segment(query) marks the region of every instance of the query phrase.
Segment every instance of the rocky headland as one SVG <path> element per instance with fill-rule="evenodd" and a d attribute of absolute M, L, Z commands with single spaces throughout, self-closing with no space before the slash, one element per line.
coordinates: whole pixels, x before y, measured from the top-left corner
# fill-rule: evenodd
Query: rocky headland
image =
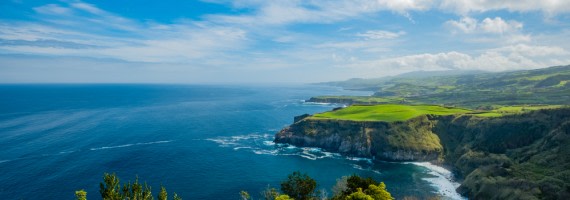
<path fill-rule="evenodd" d="M 367 157 L 387 161 L 429 161 L 449 167 L 460 177 L 461 185 L 457 191 L 471 199 L 570 199 L 570 108 L 561 108 L 532 111 L 525 113 L 495 117 L 482 117 L 470 115 L 422 115 L 408 120 L 391 122 L 377 121 L 362 121 L 313 118 L 309 115 L 297 116 L 294 123 L 275 135 L 275 143 L 287 143 L 299 146 L 319 147 L 329 151 L 351 156 Z"/>

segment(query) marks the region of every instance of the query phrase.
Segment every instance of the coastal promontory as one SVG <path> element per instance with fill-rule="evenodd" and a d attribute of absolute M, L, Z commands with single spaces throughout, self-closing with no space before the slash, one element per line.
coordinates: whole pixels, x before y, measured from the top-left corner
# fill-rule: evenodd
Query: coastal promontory
<path fill-rule="evenodd" d="M 428 161 L 446 166 L 454 171 L 459 177 L 461 184 L 457 191 L 471 199 L 558 199 L 570 197 L 570 107 L 537 106 L 519 107 L 514 106 L 493 110 L 482 111 L 432 105 L 408 105 L 384 104 L 371 106 L 367 105 L 355 105 L 333 111 L 297 117 L 294 123 L 277 133 L 275 137 L 275 143 L 287 143 L 299 146 L 319 147 L 332 152 L 336 152 L 349 156 L 367 157 L 387 161 Z"/>

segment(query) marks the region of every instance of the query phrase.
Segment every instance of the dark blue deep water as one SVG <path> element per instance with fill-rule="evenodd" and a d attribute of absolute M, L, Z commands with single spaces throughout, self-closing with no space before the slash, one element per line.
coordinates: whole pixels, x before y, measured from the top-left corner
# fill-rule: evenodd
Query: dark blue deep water
<path fill-rule="evenodd" d="M 364 176 L 371 176 L 386 183 L 390 192 L 396 197 L 411 196 L 423 197 L 432 195 L 438 190 L 427 180 L 432 176 L 427 169 L 413 164 L 404 164 L 373 162 L 365 159 L 349 158 L 311 148 L 298 148 L 290 146 L 276 145 L 271 142 L 275 133 L 292 122 L 293 117 L 301 114 L 327 111 L 339 105 L 321 105 L 304 103 L 303 100 L 315 95 L 367 94 L 362 92 L 351 92 L 329 87 L 300 85 L 292 86 L 214 86 L 192 85 L 0 85 L 0 199 L 73 199 L 75 190 L 86 189 L 89 199 L 99 199 L 98 186 L 104 172 L 114 172 L 123 180 L 133 180 L 137 175 L 152 186 L 154 195 L 162 183 L 171 193 L 176 192 L 185 199 L 238 199 L 238 192 L 245 189 L 258 198 L 260 191 L 268 185 L 279 187 L 279 183 L 290 173 L 297 170 L 307 173 L 318 181 L 320 188 L 327 189 L 329 193 L 337 178 L 355 173 Z"/>

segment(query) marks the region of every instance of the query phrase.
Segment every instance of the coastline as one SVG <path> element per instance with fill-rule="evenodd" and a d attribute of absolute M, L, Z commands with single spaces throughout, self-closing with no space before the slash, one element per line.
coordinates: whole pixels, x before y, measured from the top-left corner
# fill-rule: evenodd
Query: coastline
<path fill-rule="evenodd" d="M 437 188 L 438 192 L 444 199 L 457 200 L 467 200 L 467 198 L 459 194 L 456 190 L 460 185 L 460 183 L 456 181 L 451 170 L 449 170 L 441 166 L 439 166 L 429 162 L 405 162 L 402 164 L 410 164 L 422 167 L 428 170 L 428 174 L 432 175 L 435 177 L 423 178 L 422 179 L 430 183 L 433 187 Z"/>

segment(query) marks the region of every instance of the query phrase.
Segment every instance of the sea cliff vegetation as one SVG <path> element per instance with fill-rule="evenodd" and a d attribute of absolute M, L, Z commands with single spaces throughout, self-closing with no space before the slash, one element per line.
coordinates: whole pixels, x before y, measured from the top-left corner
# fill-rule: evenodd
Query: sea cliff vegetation
<path fill-rule="evenodd" d="M 348 155 L 371 157 L 381 160 L 402 161 L 432 161 L 451 167 L 463 181 L 458 191 L 472 199 L 567 199 L 570 195 L 570 107 L 557 108 L 520 110 L 499 116 L 488 117 L 465 113 L 439 115 L 431 113 L 425 114 L 402 121 L 370 121 L 323 119 L 307 116 L 279 132 L 276 136 L 275 142 L 288 143 L 300 146 L 313 146 Z"/>
<path fill-rule="evenodd" d="M 431 161 L 452 168 L 462 182 L 457 191 L 471 199 L 570 199 L 570 84 L 570 66 L 557 66 L 543 69 L 496 73 L 472 72 L 452 75 L 441 73 L 431 76 L 429 72 L 405 74 L 400 76 L 375 79 L 353 79 L 346 81 L 324 83 L 351 89 L 375 91 L 374 96 L 324 96 L 310 98 L 309 102 L 346 104 L 351 106 L 327 112 L 295 117 L 295 123 L 276 134 L 275 142 L 292 144 L 300 146 L 313 146 L 348 155 L 372 157 L 379 160 L 402 161 Z"/>

